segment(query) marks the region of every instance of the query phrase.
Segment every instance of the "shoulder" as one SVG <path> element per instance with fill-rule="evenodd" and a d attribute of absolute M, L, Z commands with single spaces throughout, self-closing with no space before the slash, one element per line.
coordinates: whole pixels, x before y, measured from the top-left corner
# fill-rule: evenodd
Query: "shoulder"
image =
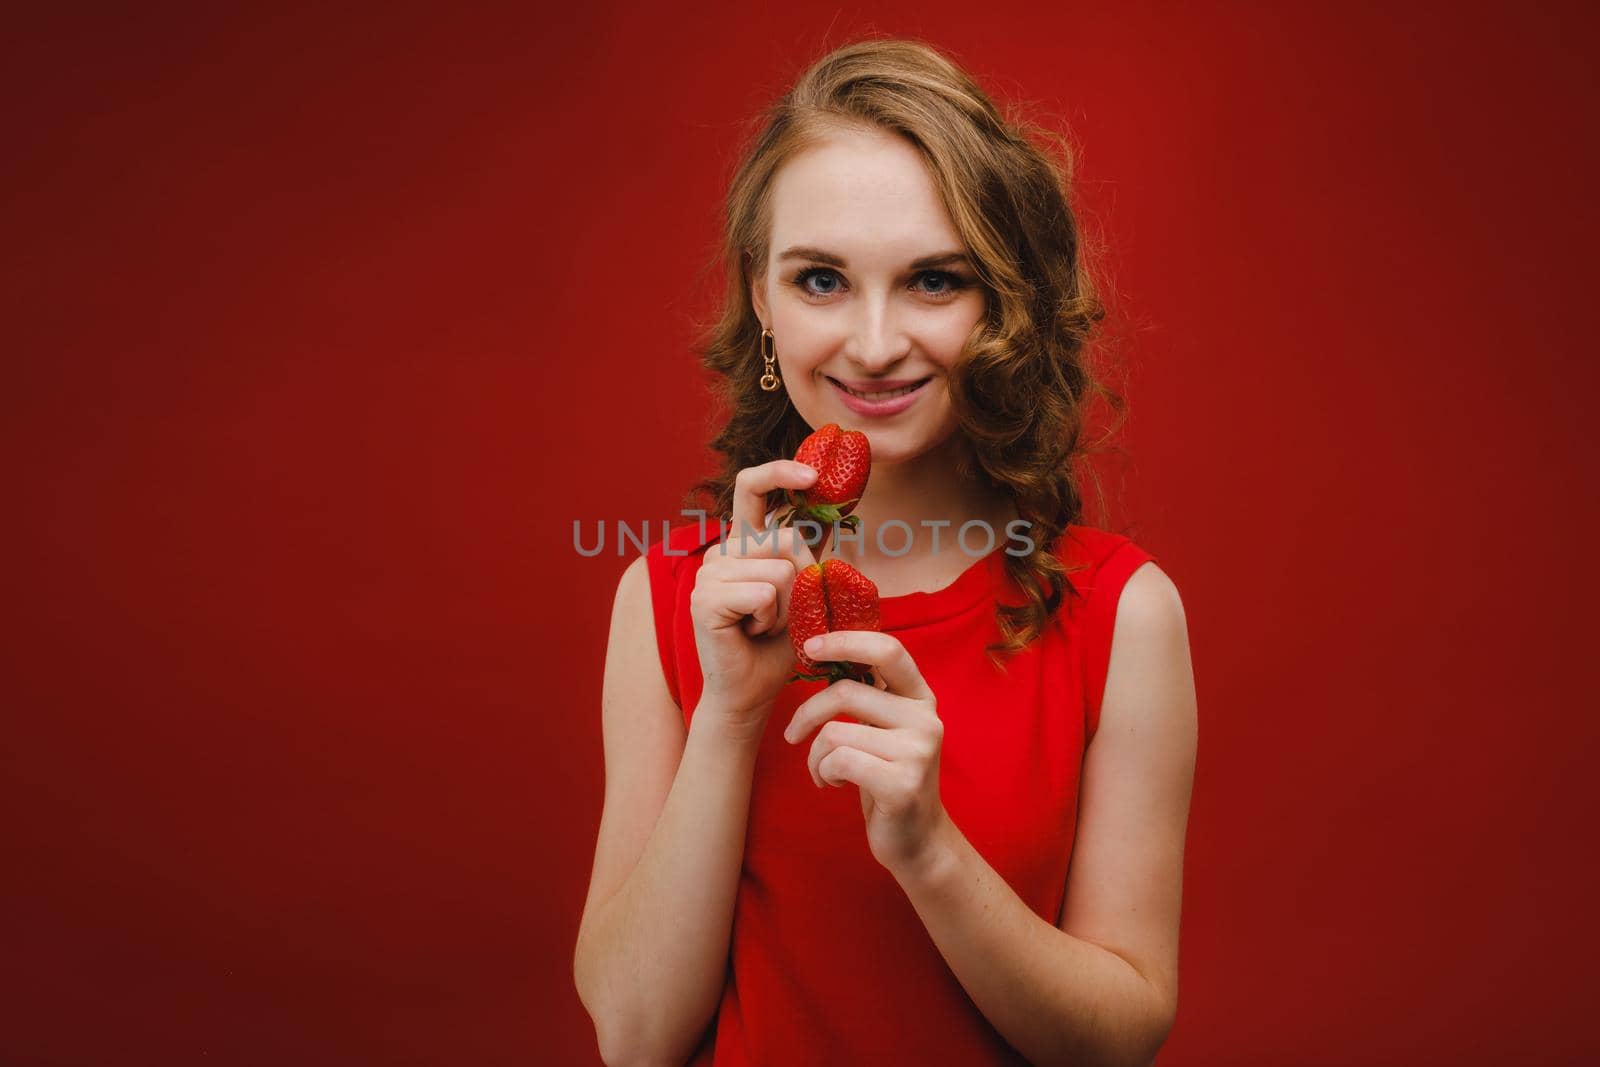
<path fill-rule="evenodd" d="M 651 583 L 649 558 L 647 554 L 635 557 L 624 569 L 618 582 L 617 597 L 618 601 L 639 596 L 646 591 Z"/>
<path fill-rule="evenodd" d="M 1090 527 L 1070 525 L 1058 543 L 1064 562 L 1070 560 L 1081 567 L 1081 579 L 1074 578 L 1082 592 L 1113 627 L 1119 641 L 1167 637 L 1184 632 L 1185 623 L 1183 604 L 1174 580 L 1158 563 L 1155 554 L 1126 535 Z"/>
<path fill-rule="evenodd" d="M 1172 726 L 1167 720 L 1186 720 L 1194 718 L 1194 684 L 1190 645 L 1184 606 L 1175 583 L 1154 561 L 1141 563 L 1124 584 L 1114 612 L 1101 719 L 1127 723 L 1130 718 L 1142 718 Z"/>
<path fill-rule="evenodd" d="M 1072 524 L 1066 527 L 1051 546 L 1051 551 L 1064 566 L 1070 586 L 1069 600 L 1110 599 L 1115 602 L 1132 573 L 1153 570 L 1155 555 L 1127 535 L 1084 525 Z M 1092 596 L 1098 589 L 1100 597 Z"/>
<path fill-rule="evenodd" d="M 1119 637 L 1125 634 L 1135 638 L 1158 639 L 1182 635 L 1187 628 L 1183 603 L 1175 582 L 1152 558 L 1135 566 L 1122 591 L 1116 615 L 1116 632 Z"/>

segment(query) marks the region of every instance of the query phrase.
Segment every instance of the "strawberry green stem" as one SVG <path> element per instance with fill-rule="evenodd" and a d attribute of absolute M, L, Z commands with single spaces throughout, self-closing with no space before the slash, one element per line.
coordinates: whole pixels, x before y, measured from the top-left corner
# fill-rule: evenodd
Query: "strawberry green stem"
<path fill-rule="evenodd" d="M 792 681 L 824 681 L 830 684 L 845 679 L 855 680 L 870 686 L 875 685 L 870 669 L 843 661 L 825 661 L 817 664 L 818 671 L 812 673 L 797 668 L 788 678 Z"/>

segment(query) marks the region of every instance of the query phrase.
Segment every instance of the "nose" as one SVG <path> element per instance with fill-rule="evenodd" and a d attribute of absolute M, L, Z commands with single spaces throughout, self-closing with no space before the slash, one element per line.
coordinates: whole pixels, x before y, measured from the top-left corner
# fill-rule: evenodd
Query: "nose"
<path fill-rule="evenodd" d="M 879 376 L 904 358 L 908 347 L 907 340 L 899 329 L 891 308 L 891 302 L 885 294 L 877 293 L 856 302 L 847 357 L 858 367 L 863 377 Z"/>

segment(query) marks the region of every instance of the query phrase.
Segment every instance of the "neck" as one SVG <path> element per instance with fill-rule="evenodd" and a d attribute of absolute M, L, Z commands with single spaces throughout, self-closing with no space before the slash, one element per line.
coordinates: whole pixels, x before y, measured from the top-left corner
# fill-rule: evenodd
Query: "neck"
<path fill-rule="evenodd" d="M 921 559 L 933 553 L 936 533 L 939 560 L 974 559 L 962 550 L 957 538 L 963 524 L 975 520 L 989 524 L 996 548 L 1007 539 L 1006 524 L 1018 516 L 1010 494 L 985 483 L 976 472 L 964 479 L 959 472 L 959 460 L 969 448 L 965 438 L 954 432 L 943 444 L 925 454 L 897 464 L 874 463 L 866 490 L 854 513 L 861 518 L 859 553 L 862 559 Z M 989 539 L 989 534 L 976 526 L 967 532 L 966 543 L 977 553 Z M 894 519 L 911 528 L 909 534 L 899 523 L 884 529 Z M 880 530 L 882 545 L 897 556 L 879 550 Z M 853 545 L 848 553 L 853 559 L 856 549 Z"/>

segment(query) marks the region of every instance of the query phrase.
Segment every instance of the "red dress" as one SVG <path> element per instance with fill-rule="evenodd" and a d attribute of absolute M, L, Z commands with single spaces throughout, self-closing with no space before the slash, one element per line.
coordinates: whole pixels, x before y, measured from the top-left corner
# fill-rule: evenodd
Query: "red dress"
<path fill-rule="evenodd" d="M 744 858 L 734 911 L 728 974 L 718 1014 L 689 1062 L 694 1067 L 839 1064 L 1026 1064 L 979 1011 L 941 955 L 897 881 L 870 853 L 857 786 L 817 789 L 806 768 L 810 741 L 789 745 L 781 734 L 798 705 L 821 688 L 822 682 L 790 682 L 777 698 L 755 765 Z M 1024 597 L 1004 572 L 1004 541 L 941 590 L 882 598 L 882 628 L 902 641 L 936 696 L 945 731 L 940 760 L 940 797 L 954 824 L 1029 907 L 1054 926 L 1060 918 L 1074 836 L 1082 757 L 1097 726 L 1118 596 L 1136 567 L 1154 557 L 1122 535 L 1074 525 L 1055 546 L 1073 585 L 1054 623 L 1000 675 L 982 651 L 999 633 L 994 617 L 995 598 L 1019 604 Z M 720 541 L 715 520 L 682 524 L 646 551 L 660 654 L 669 689 L 689 723 L 703 687 L 688 606 L 703 553 Z"/>

